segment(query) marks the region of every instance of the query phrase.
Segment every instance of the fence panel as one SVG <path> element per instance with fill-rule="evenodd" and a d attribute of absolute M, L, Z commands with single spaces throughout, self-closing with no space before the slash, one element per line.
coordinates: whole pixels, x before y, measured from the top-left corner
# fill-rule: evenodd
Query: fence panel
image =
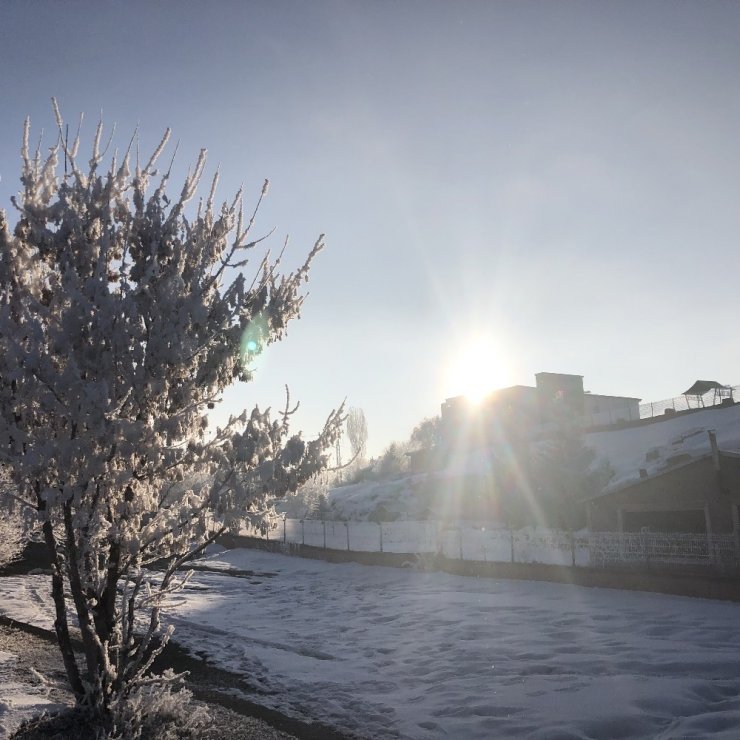
<path fill-rule="evenodd" d="M 646 532 L 648 533 L 593 533 L 589 536 L 591 559 L 590 564 L 594 567 L 608 567 L 619 565 L 641 563 L 682 566 L 689 565 L 711 565 L 724 568 L 735 567 L 739 564 L 737 539 L 731 534 L 675 534 Z"/>
<path fill-rule="evenodd" d="M 293 519 L 285 519 L 284 524 L 285 542 L 301 544 L 303 539 L 302 534 L 303 529 L 301 520 Z"/>
<path fill-rule="evenodd" d="M 565 532 L 546 530 L 542 531 L 527 529 L 514 532 L 514 561 L 521 563 L 537 563 L 559 565 L 571 565 L 573 561 L 571 541 L 571 537 Z"/>
<path fill-rule="evenodd" d="M 307 545 L 317 547 L 324 547 L 324 534 L 323 522 L 320 520 L 307 519 L 303 521 L 304 535 L 304 544 Z"/>
<path fill-rule="evenodd" d="M 459 527 L 445 526 L 440 526 L 437 539 L 438 552 L 446 557 L 456 559 L 460 558 L 462 542 L 461 537 L 461 530 Z"/>
<path fill-rule="evenodd" d="M 511 560 L 511 531 L 504 528 L 480 528 L 469 526 L 460 528 L 458 536 L 462 535 L 462 549 L 463 559 L 468 560 L 488 562 L 506 562 Z M 450 556 L 459 558 L 459 546 L 458 553 Z"/>
<path fill-rule="evenodd" d="M 382 524 L 383 551 L 397 553 L 432 553 L 437 551 L 437 523 L 433 521 L 398 521 L 396 522 L 386 522 Z"/>
<path fill-rule="evenodd" d="M 361 552 L 378 552 L 381 548 L 381 525 L 373 522 L 349 522 L 350 530 L 350 534 L 351 550 Z"/>

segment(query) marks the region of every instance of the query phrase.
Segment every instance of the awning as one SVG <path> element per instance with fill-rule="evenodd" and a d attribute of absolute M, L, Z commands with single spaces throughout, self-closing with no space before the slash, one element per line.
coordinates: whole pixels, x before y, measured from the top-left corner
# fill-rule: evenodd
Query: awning
<path fill-rule="evenodd" d="M 688 390 L 684 391 L 682 395 L 702 396 L 712 390 L 729 390 L 730 386 L 724 385 L 716 381 L 704 380 L 697 380 Z"/>

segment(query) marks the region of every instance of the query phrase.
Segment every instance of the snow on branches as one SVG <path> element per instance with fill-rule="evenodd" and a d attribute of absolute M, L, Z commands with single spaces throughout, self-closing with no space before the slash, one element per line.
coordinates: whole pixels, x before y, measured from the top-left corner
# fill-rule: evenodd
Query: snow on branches
<path fill-rule="evenodd" d="M 326 452 L 339 437 L 343 411 L 332 411 L 318 439 L 307 442 L 289 432 L 290 406 L 275 419 L 256 408 L 231 419 L 225 427 L 209 434 L 206 416 L 230 382 L 250 379 L 249 362 L 257 351 L 282 337 L 289 321 L 300 316 L 302 286 L 324 239 L 319 237 L 301 268 L 283 275 L 269 255 L 256 258 L 254 279 L 241 272 L 262 242 L 251 235 L 258 209 L 267 191 L 266 182 L 250 215 L 244 213 L 241 192 L 218 208 L 215 203 L 216 175 L 204 202 L 191 206 L 206 165 L 205 149 L 175 199 L 167 196 L 172 164 L 160 174 L 155 167 L 169 139 L 169 130 L 146 164 L 132 163 L 130 150 L 103 169 L 102 123 L 97 128 L 87 166 L 79 159 L 79 132 L 71 146 L 64 140 L 62 118 L 55 104 L 59 136 L 45 157 L 29 149 L 30 127 L 26 121 L 22 149 L 22 192 L 13 201 L 19 216 L 14 228 L 0 211 L 0 463 L 9 470 L 22 498 L 37 510 L 53 561 L 56 628 L 74 692 L 96 706 L 106 708 L 115 693 L 131 688 L 149 665 L 152 640 L 160 631 L 157 599 L 143 594 L 168 592 L 176 580 L 175 571 L 219 534 L 262 505 L 263 498 L 291 491 L 325 466 Z M 68 588 L 85 647 L 86 670 L 78 671 L 69 641 L 64 587 Z M 142 601 L 153 606 L 149 629 L 141 636 L 134 633 L 134 613 Z M 148 584 L 143 567 L 165 558 L 165 571 L 155 586 Z"/>
<path fill-rule="evenodd" d="M 18 559 L 21 554 L 29 536 L 28 522 L 14 493 L 12 483 L 8 480 L 7 471 L 0 469 L 0 569 Z"/>

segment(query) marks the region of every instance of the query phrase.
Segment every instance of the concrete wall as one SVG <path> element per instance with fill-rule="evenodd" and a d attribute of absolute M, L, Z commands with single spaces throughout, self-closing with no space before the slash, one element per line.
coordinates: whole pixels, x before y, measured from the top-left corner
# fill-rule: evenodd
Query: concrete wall
<path fill-rule="evenodd" d="M 621 422 L 635 421 L 640 419 L 639 400 L 624 397 L 608 396 L 586 393 L 584 397 L 584 407 L 583 418 L 586 426 L 607 426 Z"/>

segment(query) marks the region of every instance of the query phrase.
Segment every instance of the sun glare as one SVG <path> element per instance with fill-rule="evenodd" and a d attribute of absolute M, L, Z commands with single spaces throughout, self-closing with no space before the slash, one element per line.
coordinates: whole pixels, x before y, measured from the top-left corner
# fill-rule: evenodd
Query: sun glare
<path fill-rule="evenodd" d="M 509 374 L 507 369 L 504 355 L 496 345 L 489 339 L 485 337 L 477 337 L 464 344 L 450 363 L 448 386 L 454 395 L 464 395 L 473 403 L 478 403 L 494 390 L 505 385 Z"/>

